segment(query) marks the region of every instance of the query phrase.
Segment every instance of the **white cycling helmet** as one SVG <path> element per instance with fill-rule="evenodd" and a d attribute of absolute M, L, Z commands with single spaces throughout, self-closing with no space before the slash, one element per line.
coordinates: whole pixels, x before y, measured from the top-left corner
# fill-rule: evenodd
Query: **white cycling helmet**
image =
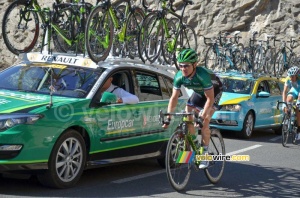
<path fill-rule="evenodd" d="M 290 76 L 297 75 L 299 72 L 299 68 L 296 66 L 292 66 L 294 67 L 289 68 L 287 72 L 287 75 Z"/>

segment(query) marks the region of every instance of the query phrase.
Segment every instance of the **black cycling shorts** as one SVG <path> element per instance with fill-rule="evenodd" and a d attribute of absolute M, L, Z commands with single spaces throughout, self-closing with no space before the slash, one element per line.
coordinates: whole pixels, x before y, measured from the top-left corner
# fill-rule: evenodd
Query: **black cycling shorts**
<path fill-rule="evenodd" d="M 195 108 L 200 111 L 200 110 L 204 108 L 205 102 L 206 104 L 207 98 L 206 99 L 205 95 L 201 95 L 197 93 L 194 92 L 189 99 L 187 103 L 187 107 L 188 106 Z M 219 89 L 221 88 L 215 87 L 214 90 L 215 97 L 214 100 L 213 108 L 216 110 L 220 110 L 221 107 L 218 104 L 222 95 L 222 90 Z"/>

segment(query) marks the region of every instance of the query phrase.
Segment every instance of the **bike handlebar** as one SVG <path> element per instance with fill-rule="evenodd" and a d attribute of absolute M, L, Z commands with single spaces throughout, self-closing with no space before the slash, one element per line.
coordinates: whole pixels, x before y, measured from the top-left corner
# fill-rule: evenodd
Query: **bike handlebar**
<path fill-rule="evenodd" d="M 194 111 L 190 112 L 173 113 L 163 113 L 162 110 L 160 110 L 159 119 L 160 124 L 164 124 L 169 125 L 171 120 L 169 117 L 167 121 L 165 121 L 164 117 L 167 116 L 171 116 L 169 115 L 175 116 L 179 116 L 186 117 L 192 115 L 193 115 L 193 117 L 195 121 L 200 127 L 201 129 L 203 126 L 203 118 L 200 117 L 199 114 Z"/>

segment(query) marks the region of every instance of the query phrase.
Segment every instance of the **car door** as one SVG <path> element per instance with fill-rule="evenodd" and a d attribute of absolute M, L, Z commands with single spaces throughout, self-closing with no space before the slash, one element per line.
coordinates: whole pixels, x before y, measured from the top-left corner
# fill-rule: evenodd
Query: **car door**
<path fill-rule="evenodd" d="M 141 131 L 145 135 L 141 137 L 144 139 L 142 140 L 147 142 L 152 141 L 161 141 L 170 137 L 170 133 L 176 126 L 169 126 L 170 130 L 164 130 L 159 122 L 159 116 L 160 110 L 166 112 L 172 92 L 173 84 L 172 85 L 173 79 L 167 76 L 154 72 L 143 70 L 135 70 L 134 74 L 137 84 L 137 93 L 140 100 L 139 104 L 142 116 L 143 121 Z M 181 111 L 184 107 L 186 103 L 186 99 L 179 99 L 176 111 Z"/>
<path fill-rule="evenodd" d="M 122 104 L 112 103 L 114 104 L 101 105 L 94 108 L 93 113 L 97 122 L 97 127 L 95 135 L 95 140 L 94 144 L 96 148 L 92 150 L 98 150 L 97 158 L 117 158 L 138 155 L 143 153 L 142 150 L 136 149 L 134 152 L 132 151 L 133 147 L 139 144 L 145 143 L 139 139 L 141 134 L 142 122 L 142 118 L 141 109 L 139 104 Z M 124 70 L 125 69 L 115 71 L 108 75 L 103 81 L 104 82 L 111 76 L 113 76 L 113 84 L 133 94 L 136 94 L 134 90 L 135 85 L 132 76 L 130 69 Z M 117 151 L 122 148 L 122 152 Z"/>
<path fill-rule="evenodd" d="M 271 120 L 272 124 L 276 125 L 280 125 L 282 120 L 283 116 L 282 112 L 278 109 L 277 108 L 277 101 L 282 101 L 282 92 L 280 86 L 279 81 L 275 80 L 269 80 L 268 82 L 270 90 L 270 95 L 271 93 L 270 100 L 272 108 Z"/>
<path fill-rule="evenodd" d="M 256 115 L 256 119 L 255 123 L 256 127 L 261 127 L 268 126 L 274 122 L 272 119 L 273 119 L 273 109 L 272 111 L 273 99 L 274 97 L 270 95 L 271 96 L 265 97 L 267 96 L 259 96 L 259 93 L 264 92 L 270 93 L 269 85 L 266 79 L 261 81 L 257 81 L 258 85 L 256 88 L 257 90 L 255 99 L 254 103 Z"/>

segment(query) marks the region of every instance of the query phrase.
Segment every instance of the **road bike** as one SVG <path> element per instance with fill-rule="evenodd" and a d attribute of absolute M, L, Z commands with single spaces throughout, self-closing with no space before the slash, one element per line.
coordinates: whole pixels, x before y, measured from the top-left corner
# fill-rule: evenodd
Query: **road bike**
<path fill-rule="evenodd" d="M 203 125 L 202 119 L 194 112 L 170 113 L 164 113 L 160 111 L 159 119 L 161 124 L 170 124 L 169 120 L 164 119 L 165 116 L 179 116 L 183 119 L 170 138 L 167 145 L 165 163 L 166 167 L 166 171 L 168 180 L 171 185 L 176 191 L 180 191 L 184 189 L 188 182 L 191 175 L 192 166 L 196 172 L 200 170 L 198 167 L 201 161 L 201 156 L 203 153 L 203 147 L 195 143 L 192 139 L 192 137 L 188 129 L 188 125 L 194 123 L 188 120 L 188 116 L 193 116 L 195 121 L 200 127 L 198 133 L 200 132 Z M 225 155 L 225 146 L 222 135 L 218 129 L 211 128 L 209 148 L 208 146 L 208 156 L 218 156 Z M 204 171 L 207 178 L 211 183 L 217 183 L 221 178 L 223 174 L 225 165 L 225 159 L 223 159 L 218 161 L 216 160 L 209 161 L 209 165 Z"/>
<path fill-rule="evenodd" d="M 276 54 L 275 56 L 274 67 L 274 74 L 277 76 L 282 76 L 284 73 L 286 71 L 297 62 L 297 57 L 295 53 L 294 54 L 293 49 L 297 47 L 295 44 L 296 44 L 296 40 L 294 38 L 290 38 L 290 40 L 289 41 L 281 40 L 275 40 L 281 42 L 281 45 L 279 50 Z M 288 45 L 287 47 L 287 43 L 290 43 L 289 47 Z"/>
<path fill-rule="evenodd" d="M 296 105 L 295 106 L 295 102 L 292 104 L 285 102 L 279 102 L 278 100 L 277 105 L 277 109 L 279 109 L 279 105 L 282 104 L 286 105 L 287 111 L 287 112 L 284 116 L 282 123 L 282 144 L 285 148 L 286 146 L 290 135 L 293 145 L 294 144 L 296 144 L 296 140 L 298 127 L 296 116 L 296 112 L 298 109 Z"/>
<path fill-rule="evenodd" d="M 37 0 L 16 0 L 9 6 L 5 12 L 2 23 L 2 27 L 3 39 L 6 45 L 11 52 L 17 55 L 21 53 L 31 52 L 35 46 L 39 37 L 40 27 L 44 30 L 43 39 L 40 46 L 42 51 L 44 46 L 48 45 L 47 50 L 51 51 L 50 40 L 52 38 L 56 51 L 65 52 L 80 48 L 82 52 L 84 49 L 84 27 L 86 16 L 92 8 L 91 4 L 87 3 L 83 0 L 79 0 L 69 3 L 62 3 L 61 0 L 54 0 L 53 9 L 47 8 L 41 8 Z"/>
<path fill-rule="evenodd" d="M 190 26 L 184 23 L 183 19 L 186 6 L 194 4 L 191 0 L 183 0 L 182 10 L 180 14 L 177 14 L 175 9 L 173 8 L 173 4 L 174 0 L 166 1 L 168 0 L 160 0 L 161 4 L 160 9 L 150 12 L 145 18 L 141 30 L 138 37 L 138 52 L 140 57 L 143 62 L 148 61 L 151 63 L 155 62 L 159 57 L 161 62 L 169 64 L 175 63 L 177 69 L 179 69 L 176 59 L 176 54 L 186 48 L 189 48 L 197 50 L 197 37 L 194 29 Z"/>
<path fill-rule="evenodd" d="M 241 52 L 244 48 L 242 44 L 238 43 L 238 39 L 241 38 L 237 35 L 241 32 L 238 31 L 234 32 L 232 37 L 229 32 L 224 33 L 220 32 L 217 38 L 207 38 L 203 36 L 204 38 L 204 43 L 209 46 L 209 47 L 206 52 L 205 59 L 205 67 L 206 67 L 214 71 L 225 71 L 229 69 L 234 70 L 241 70 L 241 63 L 242 57 Z"/>
<path fill-rule="evenodd" d="M 114 46 L 122 46 L 119 50 L 123 51 L 122 53 L 126 56 L 133 57 L 137 56 L 137 39 L 138 33 L 140 29 L 141 24 L 144 18 L 144 13 L 142 9 L 138 7 L 133 5 L 130 0 L 119 1 L 112 3 L 111 0 L 104 0 L 93 9 L 88 18 L 86 25 L 85 35 L 86 47 L 87 52 L 89 56 L 93 61 L 97 63 L 106 59 L 110 53 L 114 42 L 119 42 L 120 44 Z M 120 3 L 126 3 L 125 7 Z"/>

